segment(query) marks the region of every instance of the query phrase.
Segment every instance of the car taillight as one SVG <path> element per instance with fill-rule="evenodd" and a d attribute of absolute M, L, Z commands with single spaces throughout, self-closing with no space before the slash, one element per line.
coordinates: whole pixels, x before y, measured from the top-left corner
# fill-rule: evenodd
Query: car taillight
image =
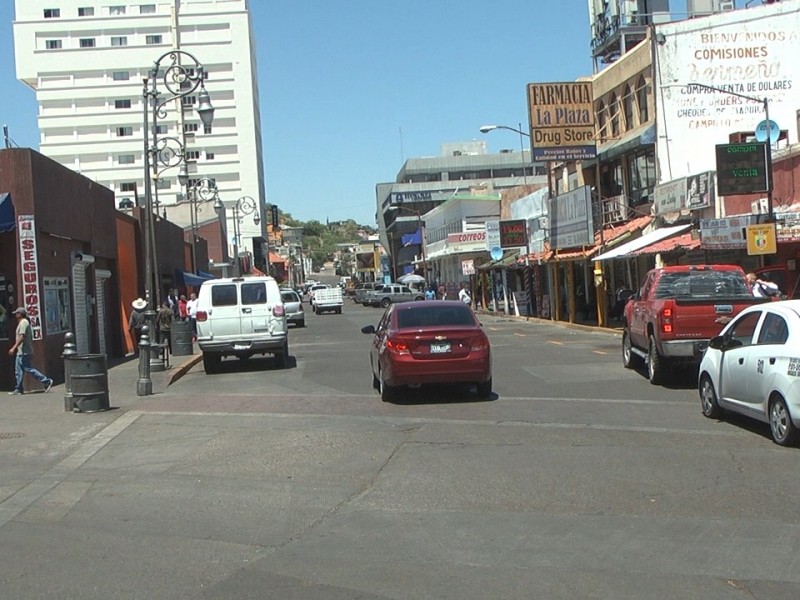
<path fill-rule="evenodd" d="M 664 308 L 661 314 L 662 319 L 661 320 L 662 332 L 667 333 L 673 333 L 673 324 L 672 322 L 673 312 L 671 308 Z"/>
<path fill-rule="evenodd" d="M 207 321 L 208 317 L 208 313 L 206 311 L 198 310 L 196 313 L 195 318 L 196 316 L 196 321 L 200 322 L 204 322 Z"/>
<path fill-rule="evenodd" d="M 277 304 L 273 306 L 272 311 L 273 316 L 277 317 L 281 317 L 285 315 L 285 311 L 284 306 L 283 304 Z"/>
<path fill-rule="evenodd" d="M 471 340 L 470 349 L 471 352 L 486 351 L 489 349 L 489 343 L 488 339 L 484 336 L 479 336 Z"/>
<path fill-rule="evenodd" d="M 400 355 L 406 354 L 410 354 L 409 346 L 406 342 L 397 340 L 388 339 L 386 342 L 386 348 L 390 351 Z"/>

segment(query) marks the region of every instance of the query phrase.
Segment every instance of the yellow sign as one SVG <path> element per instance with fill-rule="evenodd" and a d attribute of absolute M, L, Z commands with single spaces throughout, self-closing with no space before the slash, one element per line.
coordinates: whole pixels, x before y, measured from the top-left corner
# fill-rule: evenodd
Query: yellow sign
<path fill-rule="evenodd" d="M 533 159 L 541 161 L 558 161 L 592 159 L 596 158 L 595 127 L 595 117 L 593 101 L 593 90 L 591 82 L 567 82 L 563 83 L 528 83 L 528 103 Z"/>
<path fill-rule="evenodd" d="M 777 250 L 776 228 L 774 223 L 767 223 L 769 224 L 751 225 L 746 226 L 747 249 L 748 255 L 760 255 L 775 254 Z"/>

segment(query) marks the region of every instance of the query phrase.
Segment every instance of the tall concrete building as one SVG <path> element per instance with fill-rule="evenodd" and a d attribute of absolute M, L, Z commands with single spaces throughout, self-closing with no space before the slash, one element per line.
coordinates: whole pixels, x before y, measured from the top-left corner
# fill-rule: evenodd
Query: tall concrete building
<path fill-rule="evenodd" d="M 232 207 L 243 195 L 256 199 L 260 220 L 257 226 L 252 215 L 239 217 L 239 250 L 251 250 L 257 258 L 266 249 L 265 199 L 255 49 L 247 0 L 111 0 L 101 3 L 91 0 L 16 0 L 14 31 L 17 77 L 35 91 L 39 108 L 40 152 L 114 191 L 118 208 L 144 199 L 144 165 L 143 80 L 158 59 L 176 48 L 193 54 L 206 70 L 205 85 L 216 112 L 211 126 L 204 126 L 197 114 L 197 92 L 166 105 L 167 115 L 157 121 L 159 135 L 184 139 L 191 186 L 199 178 L 213 178 L 226 209 L 228 242 L 233 247 L 234 228 Z M 179 167 L 165 170 L 156 183 L 159 213 L 166 212 L 169 219 L 183 226 L 190 225 L 192 209 L 178 178 Z M 211 202 L 197 205 L 199 223 L 216 217 Z M 161 77 L 157 83 L 162 99 L 170 95 Z M 160 65 L 167 68 L 171 63 L 167 56 Z"/>

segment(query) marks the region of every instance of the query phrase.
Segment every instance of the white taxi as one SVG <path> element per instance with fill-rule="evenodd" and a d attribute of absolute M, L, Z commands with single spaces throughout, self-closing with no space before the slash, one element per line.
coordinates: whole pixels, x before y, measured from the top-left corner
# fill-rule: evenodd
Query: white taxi
<path fill-rule="evenodd" d="M 711 339 L 700 365 L 698 382 L 702 411 L 706 417 L 717 419 L 726 411 L 736 412 L 769 424 L 774 442 L 783 446 L 795 444 L 800 440 L 800 324 L 800 299 L 754 305 L 744 310 L 722 330 L 721 335 Z"/>

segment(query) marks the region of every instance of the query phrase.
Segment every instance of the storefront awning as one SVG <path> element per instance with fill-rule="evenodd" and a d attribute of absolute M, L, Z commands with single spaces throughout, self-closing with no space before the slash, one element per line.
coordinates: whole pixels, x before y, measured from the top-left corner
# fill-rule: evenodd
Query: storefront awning
<path fill-rule="evenodd" d="M 0 233 L 3 233 L 11 231 L 15 229 L 15 215 L 14 208 L 11 201 L 11 197 L 10 193 L 0 193 Z"/>
<path fill-rule="evenodd" d="M 179 285 L 198 287 L 206 280 L 214 279 L 214 276 L 210 274 L 206 274 L 198 275 L 192 273 L 181 271 L 176 271 L 176 278 Z"/>
<path fill-rule="evenodd" d="M 605 260 L 622 257 L 633 253 L 658 242 L 676 235 L 690 228 L 692 224 L 686 224 L 670 227 L 663 227 L 652 231 L 640 237 L 593 258 L 592 260 L 597 261 Z"/>
<path fill-rule="evenodd" d="M 687 252 L 701 247 L 701 240 L 698 238 L 693 238 L 692 233 L 690 232 L 658 241 L 632 253 L 634 256 L 651 255 L 680 251 Z"/>

